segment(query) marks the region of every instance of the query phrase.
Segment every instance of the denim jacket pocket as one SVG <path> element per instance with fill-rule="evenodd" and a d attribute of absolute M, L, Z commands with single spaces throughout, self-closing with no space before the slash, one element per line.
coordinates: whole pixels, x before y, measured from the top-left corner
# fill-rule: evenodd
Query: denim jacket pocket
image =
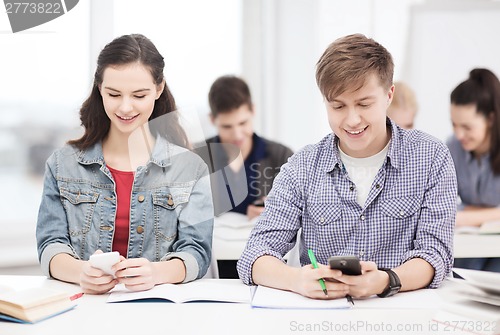
<path fill-rule="evenodd" d="M 154 191 L 152 195 L 153 199 L 155 230 L 155 235 L 161 240 L 171 242 L 176 238 L 178 229 L 177 225 L 180 212 L 185 204 L 188 202 L 191 190 L 191 187 L 166 187 Z"/>
<path fill-rule="evenodd" d="M 83 238 L 90 230 L 95 209 L 99 195 L 100 194 L 89 189 L 81 188 L 65 188 L 61 187 L 60 189 L 61 201 L 66 212 L 71 240 L 76 245 L 83 247 Z"/>
<path fill-rule="evenodd" d="M 190 188 L 171 188 L 164 190 L 160 190 L 153 193 L 153 205 L 160 206 L 168 210 L 173 210 L 179 206 L 187 202 L 189 198 L 190 192 Z"/>

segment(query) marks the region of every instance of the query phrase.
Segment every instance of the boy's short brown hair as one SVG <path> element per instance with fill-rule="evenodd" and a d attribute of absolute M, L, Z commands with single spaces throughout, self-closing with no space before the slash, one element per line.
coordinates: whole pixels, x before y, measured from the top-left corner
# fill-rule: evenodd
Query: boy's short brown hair
<path fill-rule="evenodd" d="M 338 39 L 331 43 L 317 62 L 316 71 L 316 78 L 317 84 L 322 94 L 327 101 L 331 101 L 349 89 L 354 91 L 360 89 L 371 74 L 375 74 L 378 78 L 380 85 L 388 90 L 392 86 L 393 82 L 394 65 L 391 54 L 381 45 L 372 39 L 360 34 L 353 34 Z"/>
<path fill-rule="evenodd" d="M 237 109 L 243 105 L 247 104 L 251 111 L 253 107 L 251 95 L 249 87 L 246 82 L 242 79 L 233 75 L 225 75 L 216 79 L 210 88 L 208 96 L 209 104 L 212 116 L 216 118 L 218 114 L 231 112 L 232 110 Z"/>

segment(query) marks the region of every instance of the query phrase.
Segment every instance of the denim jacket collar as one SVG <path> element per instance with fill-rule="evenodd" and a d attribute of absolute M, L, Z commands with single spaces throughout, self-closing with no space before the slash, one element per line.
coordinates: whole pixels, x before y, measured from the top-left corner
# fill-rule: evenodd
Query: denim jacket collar
<path fill-rule="evenodd" d="M 152 155 L 149 160 L 147 164 L 153 163 L 161 167 L 166 167 L 171 165 L 172 146 L 167 140 L 160 136 L 157 136 L 155 146 Z M 85 165 L 98 164 L 102 166 L 105 165 L 102 148 L 102 143 L 101 141 L 86 150 L 80 150 L 77 154 L 77 161 L 81 164 Z"/>

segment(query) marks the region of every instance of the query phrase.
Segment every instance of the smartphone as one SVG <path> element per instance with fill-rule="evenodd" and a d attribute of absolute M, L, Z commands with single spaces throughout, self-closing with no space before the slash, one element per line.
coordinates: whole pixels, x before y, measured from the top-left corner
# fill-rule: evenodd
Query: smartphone
<path fill-rule="evenodd" d="M 115 251 L 113 252 L 109 252 L 91 255 L 89 259 L 90 264 L 94 267 L 100 269 L 107 274 L 114 276 L 114 272 L 111 267 L 120 261 L 120 257 L 119 252 Z"/>
<path fill-rule="evenodd" d="M 341 270 L 343 274 L 350 275 L 361 275 L 361 267 L 359 258 L 356 256 L 331 256 L 328 260 L 331 269 Z"/>

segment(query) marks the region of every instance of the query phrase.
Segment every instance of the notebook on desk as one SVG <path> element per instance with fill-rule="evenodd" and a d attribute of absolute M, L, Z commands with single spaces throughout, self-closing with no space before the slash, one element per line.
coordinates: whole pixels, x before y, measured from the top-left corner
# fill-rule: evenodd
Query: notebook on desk
<path fill-rule="evenodd" d="M 364 309 L 438 309 L 443 302 L 436 290 L 430 289 L 424 289 L 408 292 L 401 292 L 392 297 L 386 298 L 380 298 L 375 295 L 370 297 L 358 299 L 354 299 L 353 305 L 346 298 L 342 298 L 331 300 L 318 300 L 305 297 L 293 292 L 280 290 L 257 285 L 254 289 L 253 299 L 251 303 L 252 307 L 257 308 L 292 309 L 343 309 L 347 308 Z"/>
<path fill-rule="evenodd" d="M 445 330 L 452 331 L 464 331 L 476 334 L 482 334 L 486 335 L 495 334 L 500 334 L 500 274 L 491 272 L 479 271 L 466 269 L 454 268 L 453 271 L 465 279 L 451 278 L 447 278 L 447 284 L 442 292 L 443 296 L 446 298 L 446 302 L 436 314 L 433 319 L 441 324 Z"/>
<path fill-rule="evenodd" d="M 480 271 L 467 269 L 457 268 L 453 268 L 453 271 L 465 280 L 454 280 L 451 278 L 449 279 L 457 283 L 461 283 L 464 285 L 472 286 L 480 289 L 487 293 L 500 297 L 500 273 L 485 271 Z"/>
<path fill-rule="evenodd" d="M 250 305 L 254 308 L 288 309 L 339 309 L 352 307 L 352 305 L 346 298 L 342 298 L 331 300 L 322 300 L 307 298 L 297 293 L 271 288 L 264 286 L 256 286 L 254 289 L 253 297 Z"/>
<path fill-rule="evenodd" d="M 192 282 L 181 284 L 166 284 L 158 285 L 149 290 L 136 292 L 128 290 L 122 285 L 113 290 L 110 294 L 107 300 L 108 303 L 135 301 L 146 301 L 161 300 L 176 303 L 199 302 L 217 302 L 248 303 L 250 300 L 250 288 L 238 280 L 201 279 Z"/>

